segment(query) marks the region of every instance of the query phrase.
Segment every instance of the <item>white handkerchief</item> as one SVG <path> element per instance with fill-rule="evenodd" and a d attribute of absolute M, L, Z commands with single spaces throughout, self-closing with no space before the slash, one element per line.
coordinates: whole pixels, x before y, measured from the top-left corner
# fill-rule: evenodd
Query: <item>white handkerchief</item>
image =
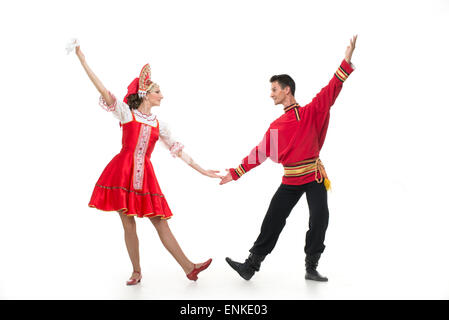
<path fill-rule="evenodd" d="M 74 49 L 80 45 L 79 42 L 79 40 L 75 38 L 72 38 L 68 44 L 67 43 L 66 48 L 67 54 L 68 54 L 74 50 Z"/>

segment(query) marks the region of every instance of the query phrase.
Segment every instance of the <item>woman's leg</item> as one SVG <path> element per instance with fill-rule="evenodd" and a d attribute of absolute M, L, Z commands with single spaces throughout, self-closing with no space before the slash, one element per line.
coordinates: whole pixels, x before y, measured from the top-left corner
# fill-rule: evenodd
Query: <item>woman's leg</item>
<path fill-rule="evenodd" d="M 127 216 L 121 212 L 118 213 L 122 221 L 124 232 L 125 241 L 128 253 L 132 263 L 133 267 L 133 273 L 130 279 L 136 279 L 139 277 L 141 270 L 140 264 L 139 249 L 139 243 L 136 230 L 136 224 L 135 220 L 133 216 Z"/>
<path fill-rule="evenodd" d="M 150 219 L 158 233 L 159 236 L 164 246 L 171 254 L 180 265 L 183 269 L 186 274 L 189 274 L 195 267 L 199 267 L 203 264 L 194 264 L 186 257 L 175 238 L 170 229 L 167 221 L 159 218 L 159 217 L 150 218 Z"/>

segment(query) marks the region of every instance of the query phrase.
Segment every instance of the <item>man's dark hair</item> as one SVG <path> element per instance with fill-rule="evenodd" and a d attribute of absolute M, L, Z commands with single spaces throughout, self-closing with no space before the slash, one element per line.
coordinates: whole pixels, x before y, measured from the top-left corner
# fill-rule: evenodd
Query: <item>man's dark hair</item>
<path fill-rule="evenodd" d="M 289 87 L 293 96 L 294 96 L 295 92 L 295 84 L 294 80 L 288 75 L 286 74 L 282 74 L 280 75 L 275 75 L 271 77 L 270 82 L 272 83 L 276 81 L 276 83 L 277 81 L 283 90 L 287 85 Z"/>

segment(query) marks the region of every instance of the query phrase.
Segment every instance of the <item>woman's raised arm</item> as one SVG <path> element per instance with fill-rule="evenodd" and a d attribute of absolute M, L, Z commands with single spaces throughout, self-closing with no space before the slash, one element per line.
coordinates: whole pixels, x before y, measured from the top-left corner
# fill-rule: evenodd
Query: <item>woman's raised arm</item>
<path fill-rule="evenodd" d="M 85 57 L 80 48 L 80 46 L 76 46 L 76 54 L 78 57 L 82 65 L 88 76 L 105 101 L 108 105 L 112 105 L 114 103 L 114 99 L 107 89 L 106 89 L 102 83 L 92 70 L 90 68 L 86 62 Z"/>

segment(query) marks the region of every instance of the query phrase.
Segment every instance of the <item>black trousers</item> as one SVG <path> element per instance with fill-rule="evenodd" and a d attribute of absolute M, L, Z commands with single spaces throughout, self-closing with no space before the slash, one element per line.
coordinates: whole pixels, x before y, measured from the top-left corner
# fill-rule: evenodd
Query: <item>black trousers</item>
<path fill-rule="evenodd" d="M 306 234 L 305 246 L 304 250 L 307 256 L 322 253 L 325 248 L 324 242 L 329 218 L 329 213 L 327 201 L 327 191 L 323 183 L 318 183 L 314 181 L 303 185 L 289 185 L 281 184 L 271 201 L 268 211 L 263 221 L 260 233 L 250 252 L 257 255 L 267 255 L 273 250 L 284 227 L 288 216 L 303 194 L 306 193 L 307 200 L 309 208 L 309 229 Z"/>

